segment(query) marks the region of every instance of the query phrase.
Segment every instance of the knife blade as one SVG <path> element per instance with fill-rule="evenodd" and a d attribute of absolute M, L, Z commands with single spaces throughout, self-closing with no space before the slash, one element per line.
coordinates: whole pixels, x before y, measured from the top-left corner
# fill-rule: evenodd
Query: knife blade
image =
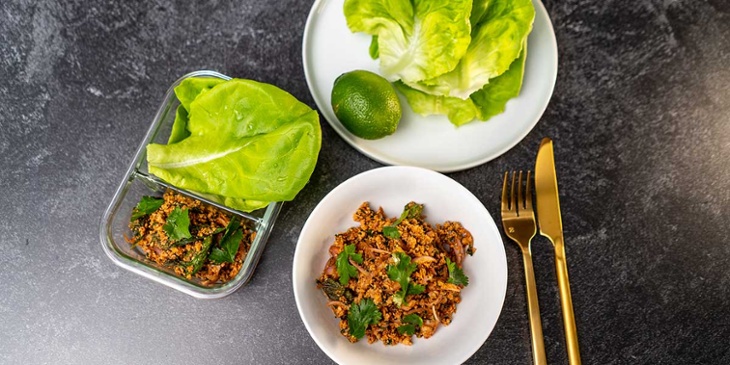
<path fill-rule="evenodd" d="M 537 196 L 537 206 L 540 234 L 549 238 L 554 244 L 556 239 L 562 239 L 563 235 L 556 172 L 555 170 L 553 144 L 551 139 L 546 137 L 541 142 L 538 152 L 535 168 L 535 188 Z"/>
<path fill-rule="evenodd" d="M 555 258 L 556 272 L 559 289 L 569 363 L 573 365 L 580 365 L 581 363 L 569 281 L 566 257 L 565 251 L 556 172 L 555 168 L 553 144 L 552 140 L 546 137 L 542 140 L 538 151 L 535 168 L 535 186 L 539 229 L 541 234 L 549 239 L 553 244 L 555 252 Z"/>

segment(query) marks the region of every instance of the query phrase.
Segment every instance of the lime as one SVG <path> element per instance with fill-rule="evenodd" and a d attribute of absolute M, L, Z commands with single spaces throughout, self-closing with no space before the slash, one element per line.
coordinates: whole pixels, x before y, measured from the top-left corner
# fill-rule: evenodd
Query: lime
<path fill-rule="evenodd" d="M 394 133 L 400 120 L 402 112 L 400 102 L 393 86 L 386 79 L 372 72 L 361 70 L 355 70 L 341 75 L 335 80 L 331 97 L 332 107 L 336 116 L 346 129 L 358 137 L 365 139 L 379 139 Z"/>

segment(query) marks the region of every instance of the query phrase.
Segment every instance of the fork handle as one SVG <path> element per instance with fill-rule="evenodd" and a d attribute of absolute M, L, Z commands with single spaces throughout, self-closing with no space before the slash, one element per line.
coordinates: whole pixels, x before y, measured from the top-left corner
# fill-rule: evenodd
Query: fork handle
<path fill-rule="evenodd" d="M 524 263 L 529 321 L 530 321 L 531 340 L 533 355 L 533 361 L 534 365 L 547 365 L 543 336 L 539 307 L 531 253 L 529 246 L 521 250 Z"/>
<path fill-rule="evenodd" d="M 564 244 L 562 236 L 554 240 L 556 273 L 559 289 L 566 341 L 567 352 L 570 365 L 580 365 L 581 363 L 576 327 L 569 281 L 566 257 Z"/>

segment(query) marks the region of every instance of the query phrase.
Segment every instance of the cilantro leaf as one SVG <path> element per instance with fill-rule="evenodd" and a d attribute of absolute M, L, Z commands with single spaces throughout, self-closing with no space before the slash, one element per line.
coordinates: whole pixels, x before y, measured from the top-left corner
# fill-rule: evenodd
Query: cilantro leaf
<path fill-rule="evenodd" d="M 406 286 L 410 280 L 410 275 L 415 271 L 417 264 L 411 262 L 411 257 L 407 254 L 403 252 L 395 252 L 393 256 L 396 265 L 389 265 L 387 268 L 387 273 L 389 278 L 394 281 L 400 283 L 402 287 Z"/>
<path fill-rule="evenodd" d="M 407 315 L 403 318 L 403 322 L 418 325 L 419 327 L 423 325 L 423 321 L 421 317 L 414 313 Z"/>
<path fill-rule="evenodd" d="M 370 298 L 364 298 L 357 304 L 352 304 L 349 309 L 347 317 L 350 335 L 358 339 L 362 338 L 365 334 L 365 331 L 369 325 L 374 325 L 382 320 L 382 314 L 378 308 Z"/>
<path fill-rule="evenodd" d="M 400 238 L 400 234 L 396 227 L 394 226 L 384 226 L 383 229 L 383 233 L 386 237 L 395 239 Z"/>
<path fill-rule="evenodd" d="M 222 240 L 219 245 L 222 248 L 214 248 L 211 254 L 211 261 L 218 263 L 226 262 L 233 263 L 241 242 L 243 238 L 243 232 L 240 228 L 235 230 L 233 234 Z"/>
<path fill-rule="evenodd" d="M 188 212 L 188 209 L 180 209 L 179 207 L 175 207 L 173 211 L 168 216 L 166 222 L 163 226 L 163 228 L 167 235 L 170 241 L 177 241 L 184 238 L 190 238 L 191 236 L 189 230 L 190 220 Z"/>
<path fill-rule="evenodd" d="M 351 277 L 356 277 L 358 273 L 357 269 L 352 265 L 350 264 L 348 259 L 352 259 L 356 263 L 363 263 L 362 255 L 358 253 L 355 253 L 355 244 L 348 244 L 350 245 L 345 245 L 343 250 L 337 255 L 336 262 L 336 268 L 339 275 L 339 282 L 343 285 L 347 285 Z"/>
<path fill-rule="evenodd" d="M 406 334 L 410 336 L 411 336 L 415 333 L 416 329 L 415 325 L 411 324 L 406 324 L 398 327 L 397 328 L 398 333 L 401 334 Z"/>
<path fill-rule="evenodd" d="M 416 219 L 421 217 L 423 209 L 423 204 L 419 204 L 414 202 L 410 202 L 404 207 L 404 211 L 400 217 L 401 221 L 405 219 Z"/>
<path fill-rule="evenodd" d="M 220 264 L 224 262 L 231 262 L 233 261 L 228 261 L 229 257 L 228 256 L 225 252 L 218 248 L 214 248 L 211 252 L 209 256 L 210 261 L 216 264 Z"/>
<path fill-rule="evenodd" d="M 420 294 L 424 292 L 425 288 L 424 286 L 412 283 L 408 286 L 407 295 L 415 295 Z"/>
<path fill-rule="evenodd" d="M 398 307 L 402 306 L 405 301 L 405 295 L 406 295 L 405 291 L 401 290 L 400 290 L 394 294 L 393 297 L 393 301 Z"/>
<path fill-rule="evenodd" d="M 423 209 L 423 205 L 413 202 L 409 202 L 404 208 L 404 210 L 401 215 L 392 225 L 384 226 L 383 229 L 383 233 L 386 237 L 395 239 L 400 238 L 400 234 L 396 227 L 405 219 L 413 219 L 418 218 L 421 216 Z"/>
<path fill-rule="evenodd" d="M 452 262 L 449 258 L 446 258 L 446 261 L 449 274 L 449 278 L 447 282 L 457 285 L 467 286 L 469 282 L 468 277 L 463 273 L 462 269 L 456 266 L 456 263 Z"/>
<path fill-rule="evenodd" d="M 410 284 L 410 275 L 417 269 L 417 264 L 411 262 L 410 256 L 402 252 L 396 252 L 393 256 L 395 263 L 396 264 L 387 266 L 387 274 L 390 279 L 399 283 L 402 288 L 394 294 L 393 300 L 396 305 L 401 306 L 404 302 L 407 295 L 421 294 L 425 289 L 423 286 L 415 284 Z"/>
<path fill-rule="evenodd" d="M 233 263 L 243 237 L 243 231 L 240 224 L 240 217 L 233 217 L 227 226 L 226 231 L 216 247 L 213 250 L 210 255 L 210 260 L 215 263 L 219 264 L 225 262 Z"/>
<path fill-rule="evenodd" d="M 406 334 L 412 336 L 415 332 L 417 327 L 421 327 L 423 325 L 423 321 L 421 317 L 414 313 L 404 316 L 402 322 L 402 323 L 406 323 L 397 328 L 397 331 L 401 334 Z"/>
<path fill-rule="evenodd" d="M 131 217 L 130 221 L 132 222 L 138 219 L 148 215 L 159 209 L 164 202 L 164 199 L 147 196 L 143 196 L 139 203 L 133 208 Z"/>

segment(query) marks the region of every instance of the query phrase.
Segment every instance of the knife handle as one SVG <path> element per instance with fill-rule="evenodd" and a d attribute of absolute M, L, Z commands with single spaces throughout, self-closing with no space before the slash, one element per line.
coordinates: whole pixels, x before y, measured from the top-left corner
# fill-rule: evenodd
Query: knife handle
<path fill-rule="evenodd" d="M 576 326 L 572 302 L 564 243 L 562 237 L 560 237 L 554 240 L 556 273 L 559 289 L 562 311 L 566 341 L 567 352 L 570 365 L 580 365 L 581 363 Z"/>
<path fill-rule="evenodd" d="M 525 273 L 528 310 L 530 324 L 532 351 L 533 349 L 533 361 L 534 365 L 547 365 L 541 321 L 533 266 L 531 252 L 529 246 L 522 249 Z"/>

